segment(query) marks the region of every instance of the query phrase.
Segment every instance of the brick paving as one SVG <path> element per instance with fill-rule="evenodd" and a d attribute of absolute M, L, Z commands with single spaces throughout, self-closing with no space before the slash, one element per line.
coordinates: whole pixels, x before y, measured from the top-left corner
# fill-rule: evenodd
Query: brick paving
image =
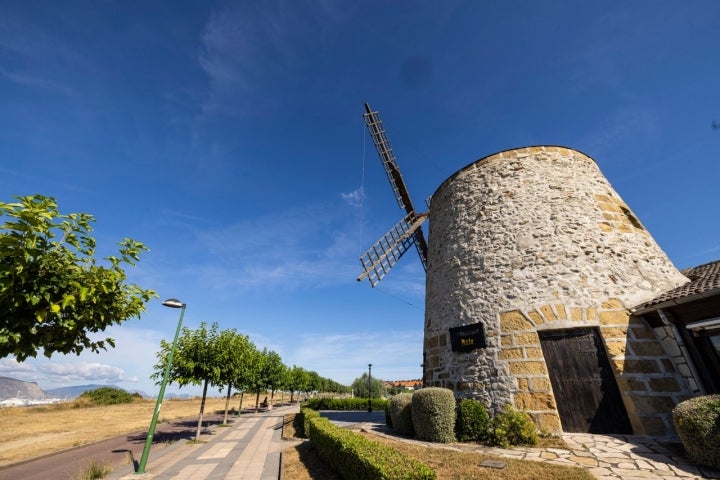
<path fill-rule="evenodd" d="M 283 445 L 281 436 L 284 414 L 299 411 L 299 406 L 275 408 L 268 412 L 244 414 L 228 427 L 217 427 L 208 434 L 202 435 L 200 443 L 180 441 L 155 455 L 151 454 L 144 474 L 135 474 L 131 465 L 114 472 L 105 478 L 109 480 L 146 480 L 151 479 L 186 480 L 277 480 L 280 476 L 281 452 Z"/>

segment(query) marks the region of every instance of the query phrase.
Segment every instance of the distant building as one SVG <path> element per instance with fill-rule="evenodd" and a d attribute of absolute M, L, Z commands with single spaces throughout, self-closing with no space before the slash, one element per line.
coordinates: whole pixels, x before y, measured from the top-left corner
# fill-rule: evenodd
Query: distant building
<path fill-rule="evenodd" d="M 422 387 L 422 379 L 416 379 L 412 380 L 407 380 L 385 381 L 385 387 L 389 390 L 394 388 L 397 389 L 403 389 L 412 391 L 418 389 Z"/>

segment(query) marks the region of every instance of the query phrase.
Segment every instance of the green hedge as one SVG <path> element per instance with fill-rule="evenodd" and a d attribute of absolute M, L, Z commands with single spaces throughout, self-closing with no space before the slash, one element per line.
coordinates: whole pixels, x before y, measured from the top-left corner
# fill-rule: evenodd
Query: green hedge
<path fill-rule="evenodd" d="M 455 425 L 456 405 L 454 394 L 450 389 L 431 387 L 418 390 L 412 396 L 412 417 L 417 439 L 438 443 L 447 443 L 455 441 L 454 429 Z"/>
<path fill-rule="evenodd" d="M 673 411 L 673 421 L 677 433 L 690 458 L 698 464 L 720 469 L 720 393 L 715 395 L 701 396 L 684 401 L 678 404 Z"/>
<path fill-rule="evenodd" d="M 368 406 L 368 399 L 356 398 L 312 398 L 304 402 L 302 406 L 316 410 L 345 410 L 350 411 L 367 410 Z M 386 399 L 372 399 L 371 403 L 373 411 L 384 411 L 388 403 Z"/>
<path fill-rule="evenodd" d="M 301 421 L 299 422 L 303 427 L 303 432 L 298 432 L 302 437 L 307 438 L 309 437 L 309 423 L 311 419 L 316 418 L 320 418 L 321 416 L 318 411 L 303 407 L 300 409 Z"/>
<path fill-rule="evenodd" d="M 369 440 L 362 436 L 334 425 L 326 418 L 310 417 L 308 430 L 311 446 L 317 450 L 320 457 L 346 480 L 419 480 L 423 479 L 432 480 L 436 479 L 436 474 L 432 469 L 422 463 L 391 448 Z"/>
<path fill-rule="evenodd" d="M 412 393 L 401 393 L 390 398 L 389 407 L 392 426 L 395 432 L 401 435 L 414 436 L 415 432 L 413 423 L 412 412 Z"/>

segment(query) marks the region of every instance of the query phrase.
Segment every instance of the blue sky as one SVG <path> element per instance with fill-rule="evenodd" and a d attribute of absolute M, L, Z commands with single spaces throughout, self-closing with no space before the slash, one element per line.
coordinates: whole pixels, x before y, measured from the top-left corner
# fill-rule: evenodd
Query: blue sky
<path fill-rule="evenodd" d="M 188 303 L 184 325 L 195 328 L 203 321 L 248 334 L 258 347 L 276 350 L 288 365 L 296 364 L 348 385 L 373 363 L 373 374 L 385 379 L 421 378 L 425 275 L 413 250 L 376 289 L 357 281 L 359 255 L 402 217 L 362 122 L 363 102 L 379 110 L 410 192 L 419 208 L 446 178 L 469 163 L 500 150 L 538 144 L 566 145 L 590 155 L 679 269 L 720 258 L 720 223 L 716 214 L 720 135 L 710 124 L 720 120 L 719 2 L 713 1 L 511 1 L 377 2 L 275 0 L 247 2 L 4 1 L 0 12 L 0 200 L 36 193 L 55 196 L 63 212 L 93 213 L 99 255 L 109 255 L 124 236 L 142 241 L 151 249 L 130 273 L 130 280 L 160 293 L 144 316 L 108 330 L 118 347 L 103 353 L 16 362 L 0 359 L 0 375 L 38 382 L 43 389 L 72 384 L 108 383 L 153 394 L 158 390 L 149 379 L 161 338 L 171 339 L 179 312 L 159 305 L 172 296 Z"/>

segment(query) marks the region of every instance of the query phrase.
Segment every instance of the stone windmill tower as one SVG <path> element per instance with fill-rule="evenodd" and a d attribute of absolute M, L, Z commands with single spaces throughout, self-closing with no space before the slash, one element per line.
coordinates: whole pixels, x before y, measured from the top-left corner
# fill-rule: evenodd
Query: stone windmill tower
<path fill-rule="evenodd" d="M 450 176 L 433 194 L 429 210 L 430 228 L 427 255 L 424 362 L 424 385 L 451 388 L 458 398 L 469 397 L 483 401 L 493 411 L 508 405 L 530 413 L 541 428 L 550 431 L 580 431 L 603 433 L 663 434 L 672 432 L 669 416 L 674 405 L 690 393 L 652 328 L 645 321 L 630 316 L 629 309 L 687 281 L 607 181 L 593 159 L 573 149 L 551 146 L 537 146 L 504 151 L 478 160 Z"/>

